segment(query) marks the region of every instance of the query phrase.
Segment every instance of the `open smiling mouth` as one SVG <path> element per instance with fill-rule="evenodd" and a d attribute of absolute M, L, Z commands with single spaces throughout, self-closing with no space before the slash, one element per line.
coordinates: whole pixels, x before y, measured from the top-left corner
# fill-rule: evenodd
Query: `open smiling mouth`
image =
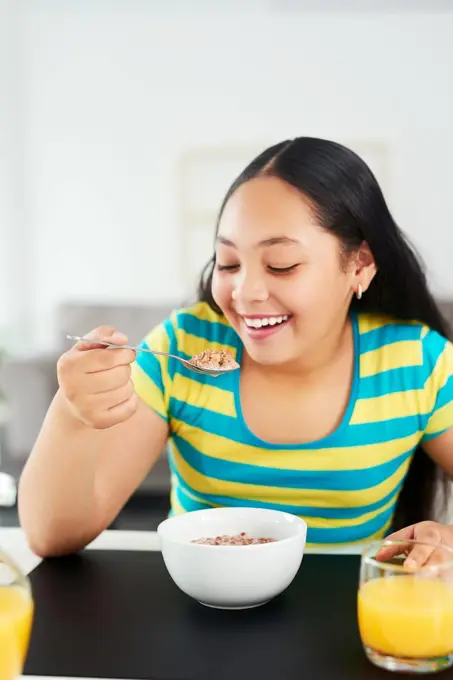
<path fill-rule="evenodd" d="M 254 338 L 263 338 L 272 335 L 280 330 L 289 323 L 293 315 L 284 314 L 286 315 L 272 316 L 263 316 L 259 317 L 243 316 L 242 319 L 246 333 Z"/>

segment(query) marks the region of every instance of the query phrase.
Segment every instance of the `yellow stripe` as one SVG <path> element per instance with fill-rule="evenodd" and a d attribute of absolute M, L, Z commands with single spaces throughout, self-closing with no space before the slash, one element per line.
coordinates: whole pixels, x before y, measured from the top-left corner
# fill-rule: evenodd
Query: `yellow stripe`
<path fill-rule="evenodd" d="M 301 506 L 343 508 L 341 507 L 358 507 L 374 503 L 393 492 L 398 484 L 404 477 L 410 463 L 410 459 L 404 462 L 393 475 L 380 484 L 373 487 L 361 490 L 345 491 L 334 491 L 314 489 L 307 489 L 285 488 L 248 484 L 215 479 L 205 476 L 186 463 L 174 444 L 170 442 L 174 464 L 186 485 L 198 493 L 222 496 L 229 496 L 235 498 Z"/>
<path fill-rule="evenodd" d="M 226 344 L 211 341 L 199 336 L 188 333 L 182 329 L 176 327 L 175 332 L 178 348 L 189 356 L 193 356 L 200 353 L 206 349 L 223 350 L 229 351 L 235 358 L 237 353 L 237 348 Z"/>
<path fill-rule="evenodd" d="M 233 391 L 229 391 L 213 386 L 203 384 L 196 379 L 185 377 L 178 373 L 176 373 L 173 380 L 172 396 L 192 406 L 203 408 L 208 408 L 215 413 L 235 417 L 236 413 Z M 199 429 L 200 437 L 204 437 L 204 432 Z M 178 425 L 178 420 L 174 422 Z"/>
<path fill-rule="evenodd" d="M 425 390 L 407 390 L 407 391 L 391 393 L 376 397 L 358 400 L 355 405 L 353 414 L 350 423 L 353 425 L 370 423 L 391 420 L 397 418 L 427 413 L 431 410 L 427 407 L 424 411 L 424 404 Z"/>
<path fill-rule="evenodd" d="M 150 407 L 159 413 L 163 417 L 168 418 L 168 403 L 164 396 L 160 390 L 146 373 L 134 362 L 131 368 L 131 376 L 137 395 Z"/>
<path fill-rule="evenodd" d="M 420 337 L 421 341 L 422 340 L 425 338 L 428 333 L 430 329 L 428 326 L 423 326 L 422 329 Z"/>
<path fill-rule="evenodd" d="M 365 544 L 370 541 L 377 540 L 385 536 L 391 525 L 392 519 L 391 517 L 380 530 L 367 538 L 349 542 L 347 545 L 356 545 Z M 187 512 L 179 502 L 176 497 L 176 491 L 172 491 L 172 510 L 175 515 L 186 514 Z M 329 544 L 313 543 L 307 542 L 306 547 L 309 551 L 311 548 L 322 549 L 330 549 L 338 545 L 344 546 L 346 544 Z M 312 518 L 305 518 L 308 527 L 314 528 L 314 525 L 311 521 Z M 218 507 L 217 505 L 212 507 Z"/>
<path fill-rule="evenodd" d="M 312 528 L 335 528 L 352 527 L 357 526 L 371 520 L 388 509 L 391 508 L 394 503 L 399 492 L 395 492 L 391 499 L 383 506 L 376 510 L 365 513 L 356 518 L 344 519 L 346 518 L 332 518 L 304 516 L 308 526 Z M 219 506 L 203 499 L 190 492 L 184 488 L 182 492 L 190 497 L 195 501 L 202 504 L 206 504 L 212 507 L 219 507 Z"/>
<path fill-rule="evenodd" d="M 169 338 L 164 325 L 160 324 L 150 331 L 145 338 L 146 343 L 153 349 L 161 351 L 168 352 L 169 350 Z M 166 357 L 160 357 L 166 361 L 168 361 Z"/>
<path fill-rule="evenodd" d="M 231 441 L 227 438 L 207 432 L 176 419 L 172 419 L 172 430 L 196 449 L 213 458 L 234 463 L 243 463 L 251 465 L 297 471 L 301 470 L 316 471 L 320 470 L 333 471 L 367 469 L 390 461 L 415 447 L 420 441 L 421 433 L 417 432 L 406 437 L 382 443 L 338 448 L 308 449 L 303 450 L 287 449 L 265 450 L 261 448 Z"/>
<path fill-rule="evenodd" d="M 360 373 L 361 377 L 368 377 L 391 369 L 414 366 L 418 366 L 423 364 L 422 346 L 420 340 L 408 340 L 396 342 L 368 352 L 361 354 L 360 359 Z"/>
<path fill-rule="evenodd" d="M 346 519 L 327 518 L 321 517 L 304 516 L 308 526 L 311 528 L 321 529 L 328 528 L 345 528 L 358 526 L 368 521 L 373 519 L 380 514 L 383 513 L 394 505 L 396 498 L 399 492 L 395 492 L 390 501 L 380 508 L 363 514 L 358 518 Z"/>
<path fill-rule="evenodd" d="M 433 391 L 437 391 L 444 387 L 453 374 L 453 343 L 447 342 L 442 352 L 439 356 L 435 366 L 431 375 L 436 375 L 436 381 L 435 386 L 432 387 Z"/>
<path fill-rule="evenodd" d="M 429 401 L 427 411 L 431 412 L 435 407 L 438 393 L 447 383 L 453 373 L 453 344 L 447 343 L 443 351 L 440 355 L 432 372 L 425 384 L 426 397 Z M 451 401 L 439 409 L 433 412 L 428 422 L 425 433 L 431 435 L 453 428 L 453 402 Z"/>
<path fill-rule="evenodd" d="M 183 311 L 184 314 L 188 314 L 195 317 L 200 320 L 207 321 L 215 323 L 220 323 L 229 327 L 229 323 L 223 315 L 220 315 L 212 310 L 207 303 L 198 303 L 192 307 L 184 310 Z"/>
<path fill-rule="evenodd" d="M 433 435 L 437 433 L 440 433 L 453 427 L 453 400 L 439 409 L 432 415 L 425 430 L 425 434 L 429 435 Z"/>
<path fill-rule="evenodd" d="M 379 329 L 380 328 L 392 324 L 397 321 L 391 317 L 386 315 L 368 314 L 364 313 L 358 315 L 358 327 L 360 333 L 364 333 Z"/>
<path fill-rule="evenodd" d="M 369 314 L 365 313 L 358 315 L 358 325 L 360 333 L 366 333 L 390 325 L 420 325 L 418 321 L 412 320 L 409 321 L 405 320 L 401 320 L 387 315 Z"/>
<path fill-rule="evenodd" d="M 439 357 L 434 368 L 425 382 L 423 390 L 409 390 L 387 394 L 367 399 L 359 399 L 356 403 L 350 424 L 358 424 L 376 422 L 387 420 L 394 418 L 430 413 L 434 407 L 438 392 L 446 383 L 450 376 L 453 369 L 453 346 L 447 345 Z M 449 356 L 450 351 L 452 355 L 452 361 Z"/>

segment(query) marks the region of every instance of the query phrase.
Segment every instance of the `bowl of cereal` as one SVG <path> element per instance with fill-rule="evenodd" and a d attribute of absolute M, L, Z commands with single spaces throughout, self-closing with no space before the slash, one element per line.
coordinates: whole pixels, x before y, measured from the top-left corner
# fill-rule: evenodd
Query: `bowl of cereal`
<path fill-rule="evenodd" d="M 158 527 L 163 559 L 171 578 L 182 591 L 204 605 L 222 609 L 246 609 L 264 604 L 284 591 L 293 580 L 302 562 L 306 539 L 307 526 L 304 520 L 294 515 L 274 510 L 238 507 L 234 508 L 216 508 L 191 512 L 166 519 Z"/>

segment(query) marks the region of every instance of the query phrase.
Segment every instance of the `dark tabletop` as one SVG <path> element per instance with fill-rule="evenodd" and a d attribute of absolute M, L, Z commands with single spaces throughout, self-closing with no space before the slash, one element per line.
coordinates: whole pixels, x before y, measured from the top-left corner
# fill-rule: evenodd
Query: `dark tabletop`
<path fill-rule="evenodd" d="M 357 556 L 305 555 L 298 575 L 286 592 L 268 604 L 252 610 L 226 611 L 205 608 L 181 592 L 168 576 L 160 552 L 88 551 L 77 556 L 45 561 L 30 575 L 37 608 L 30 647 L 25 674 L 159 680 L 267 680 L 389 680 L 391 675 L 372 666 L 364 656 L 357 629 L 356 606 L 359 560 Z M 441 678 L 453 680 L 453 669 L 442 673 Z"/>

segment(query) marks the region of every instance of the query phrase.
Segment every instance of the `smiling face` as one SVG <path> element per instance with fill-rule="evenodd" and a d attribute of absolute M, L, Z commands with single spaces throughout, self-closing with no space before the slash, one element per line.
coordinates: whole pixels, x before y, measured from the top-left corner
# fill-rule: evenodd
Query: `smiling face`
<path fill-rule="evenodd" d="M 229 322 L 243 341 L 246 352 L 257 363 L 270 365 L 296 362 L 314 350 L 344 323 L 351 297 L 361 279 L 356 267 L 343 267 L 340 244 L 337 238 L 316 224 L 309 204 L 298 190 L 275 177 L 262 176 L 244 183 L 230 198 L 221 217 L 216 248 L 216 262 L 212 283 L 213 297 Z"/>

